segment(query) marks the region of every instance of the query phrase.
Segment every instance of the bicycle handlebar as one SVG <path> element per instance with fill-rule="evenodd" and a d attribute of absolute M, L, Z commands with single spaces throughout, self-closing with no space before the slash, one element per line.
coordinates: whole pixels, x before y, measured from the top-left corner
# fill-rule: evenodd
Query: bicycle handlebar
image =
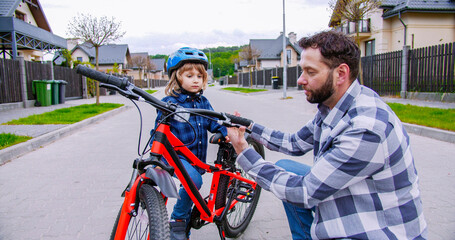
<path fill-rule="evenodd" d="M 137 87 L 131 83 L 125 78 L 118 77 L 94 70 L 88 67 L 79 64 L 76 68 L 76 72 L 80 74 L 103 83 L 112 85 L 117 87 L 125 93 L 129 91 L 141 97 L 147 101 L 156 108 L 162 111 L 172 113 L 176 111 L 177 107 L 174 105 L 168 104 L 154 97 L 145 91 Z M 222 120 L 224 125 L 231 125 L 231 123 L 241 125 L 246 127 L 250 126 L 253 121 L 249 119 L 241 117 L 226 113 L 222 113 L 208 110 L 204 109 L 183 108 L 189 112 L 217 118 L 217 119 Z"/>

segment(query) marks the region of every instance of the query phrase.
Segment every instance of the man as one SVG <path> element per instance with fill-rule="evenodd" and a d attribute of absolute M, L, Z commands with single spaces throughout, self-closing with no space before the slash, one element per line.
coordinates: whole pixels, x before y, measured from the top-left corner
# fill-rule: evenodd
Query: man
<path fill-rule="evenodd" d="M 231 142 L 239 155 L 237 160 L 241 167 L 257 181 L 262 188 L 272 192 L 283 202 L 290 226 L 293 239 L 327 239 L 340 238 L 363 239 L 425 239 L 427 235 L 427 226 L 424 218 L 418 183 L 418 178 L 409 144 L 409 138 L 399 119 L 374 91 L 360 85 L 356 79 L 359 71 L 360 52 L 355 43 L 342 33 L 327 31 L 300 40 L 299 44 L 303 49 L 300 62 L 303 72 L 297 83 L 302 85 L 309 102 L 318 104 L 318 111 L 315 117 L 296 133 L 289 134 L 270 129 L 256 123 L 250 126 L 252 132 L 251 137 L 270 149 L 292 155 L 302 155 L 312 150 L 314 154 L 314 163 L 312 167 L 290 160 L 281 160 L 274 164 L 266 161 L 247 144 L 243 137 L 245 128 L 229 128 L 228 133 Z"/>

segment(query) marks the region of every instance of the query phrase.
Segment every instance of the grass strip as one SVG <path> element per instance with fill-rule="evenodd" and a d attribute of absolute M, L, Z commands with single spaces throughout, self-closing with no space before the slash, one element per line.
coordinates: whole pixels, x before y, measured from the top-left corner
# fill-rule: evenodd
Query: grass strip
<path fill-rule="evenodd" d="M 59 109 L 41 114 L 37 114 L 31 115 L 27 117 L 13 120 L 3 124 L 6 125 L 33 125 L 56 124 L 72 124 L 94 116 L 111 110 L 120 107 L 124 104 L 108 103 L 100 103 L 99 105 L 95 104 L 85 104 L 77 106 L 66 108 Z"/>
<path fill-rule="evenodd" d="M 152 94 L 158 91 L 159 90 L 152 90 L 148 89 L 144 91 L 148 92 L 146 93 Z"/>
<path fill-rule="evenodd" d="M 24 142 L 30 139 L 32 139 L 32 137 L 26 136 L 19 136 L 14 134 L 8 133 L 0 133 L 0 150 L 11 146 L 19 143 Z"/>
<path fill-rule="evenodd" d="M 267 91 L 267 89 L 257 89 L 245 88 L 229 87 L 225 87 L 227 88 L 222 88 L 223 90 L 234 91 L 238 91 L 243 93 L 247 93 L 260 92 Z"/>
<path fill-rule="evenodd" d="M 407 105 L 396 103 L 387 103 L 396 114 L 402 122 L 414 124 L 446 130 L 455 131 L 455 109 L 444 109 L 427 107 L 423 107 L 406 104 Z"/>

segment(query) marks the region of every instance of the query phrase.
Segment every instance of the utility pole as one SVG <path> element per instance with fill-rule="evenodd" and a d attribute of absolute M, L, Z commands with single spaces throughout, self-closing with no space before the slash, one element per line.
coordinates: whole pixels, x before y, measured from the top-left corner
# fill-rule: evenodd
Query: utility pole
<path fill-rule="evenodd" d="M 285 27 L 285 0 L 283 0 L 283 99 L 285 99 L 287 98 L 286 94 L 287 82 L 287 60 L 286 43 L 286 37 L 285 32 L 286 34 Z"/>

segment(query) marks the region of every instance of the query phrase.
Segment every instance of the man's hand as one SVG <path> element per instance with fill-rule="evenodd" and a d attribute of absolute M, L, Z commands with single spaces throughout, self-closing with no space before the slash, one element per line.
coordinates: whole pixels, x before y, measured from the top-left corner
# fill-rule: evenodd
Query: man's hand
<path fill-rule="evenodd" d="M 249 146 L 244 136 L 246 128 L 243 126 L 239 128 L 235 127 L 227 128 L 228 135 L 229 139 L 235 150 L 237 154 L 239 154 L 245 149 L 249 147 Z"/>

